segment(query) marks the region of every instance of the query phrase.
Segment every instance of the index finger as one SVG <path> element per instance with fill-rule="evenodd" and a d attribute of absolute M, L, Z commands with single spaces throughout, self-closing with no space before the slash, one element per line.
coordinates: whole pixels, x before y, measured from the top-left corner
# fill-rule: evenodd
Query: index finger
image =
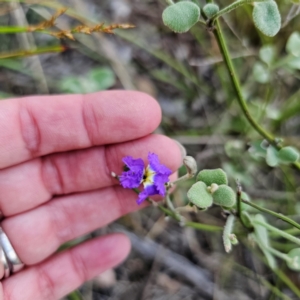
<path fill-rule="evenodd" d="M 0 168 L 4 168 L 33 158 L 51 153 L 86 148 L 97 145 L 109 144 L 126 141 L 142 137 L 152 132 L 159 124 L 161 117 L 160 107 L 154 99 L 144 93 L 129 91 L 107 91 L 92 94 L 80 95 L 38 96 L 0 101 Z"/>

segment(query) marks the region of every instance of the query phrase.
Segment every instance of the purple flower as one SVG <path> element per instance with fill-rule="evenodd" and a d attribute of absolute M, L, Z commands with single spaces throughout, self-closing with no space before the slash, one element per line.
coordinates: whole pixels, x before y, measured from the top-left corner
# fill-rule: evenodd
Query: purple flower
<path fill-rule="evenodd" d="M 125 188 L 137 188 L 143 183 L 144 189 L 139 195 L 136 203 L 141 204 L 147 197 L 158 194 L 164 196 L 166 192 L 165 184 L 169 181 L 169 176 L 171 175 L 171 171 L 165 166 L 160 163 L 157 155 L 153 153 L 149 153 L 148 156 L 149 165 L 145 168 L 144 163 L 142 159 L 134 159 L 130 156 L 123 158 L 123 161 L 127 170 L 121 174 L 120 179 L 121 185 Z"/>

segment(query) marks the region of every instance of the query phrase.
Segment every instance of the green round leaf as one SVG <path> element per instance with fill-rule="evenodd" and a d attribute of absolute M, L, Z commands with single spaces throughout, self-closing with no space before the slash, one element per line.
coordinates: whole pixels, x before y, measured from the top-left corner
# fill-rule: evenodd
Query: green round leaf
<path fill-rule="evenodd" d="M 264 62 L 269 66 L 271 65 L 275 58 L 276 54 L 276 50 L 274 46 L 270 45 L 265 45 L 260 49 L 259 54 L 260 59 Z"/>
<path fill-rule="evenodd" d="M 214 204 L 226 207 L 232 207 L 236 202 L 236 195 L 232 188 L 226 185 L 220 185 L 218 189 L 212 194 Z"/>
<path fill-rule="evenodd" d="M 202 182 L 198 182 L 194 184 L 193 184 L 191 188 L 189 190 L 187 194 L 189 201 L 201 209 L 207 208 L 211 206 L 213 202 L 212 196 L 207 190 L 207 186 Z"/>
<path fill-rule="evenodd" d="M 259 62 L 256 62 L 253 67 L 253 76 L 256 81 L 263 84 L 269 82 L 271 75 L 270 77 L 270 72 L 266 65 L 263 64 Z"/>
<path fill-rule="evenodd" d="M 288 257 L 292 259 L 291 262 L 287 262 L 288 267 L 293 270 L 296 271 L 300 271 L 300 248 L 294 248 L 296 249 L 292 249 L 288 254 L 287 253 Z"/>
<path fill-rule="evenodd" d="M 283 147 L 283 148 L 279 150 L 278 155 L 278 159 L 279 157 L 280 162 L 287 163 L 291 163 L 296 162 L 299 158 L 299 153 L 295 148 L 288 146 L 287 147 Z"/>
<path fill-rule="evenodd" d="M 266 161 L 269 166 L 273 167 L 277 166 L 279 162 L 278 153 L 277 149 L 274 146 L 270 145 L 268 146 L 266 157 Z"/>
<path fill-rule="evenodd" d="M 206 4 L 203 8 L 203 11 L 207 18 L 211 18 L 214 15 L 219 11 L 219 6 L 215 4 L 211 3 Z"/>
<path fill-rule="evenodd" d="M 227 175 L 226 174 L 222 169 L 218 168 L 219 169 L 213 169 L 209 170 L 205 169 L 199 172 L 196 180 L 204 182 L 207 186 L 209 186 L 214 183 L 220 185 L 224 184 L 227 185 L 228 183 Z"/>
<path fill-rule="evenodd" d="M 264 2 L 254 2 L 254 7 L 252 17 L 253 15 L 253 20 L 255 25 L 261 32 L 267 36 L 273 37 L 274 36 L 278 33 L 281 27 L 281 18 L 279 10 L 276 2 L 272 0 Z"/>
<path fill-rule="evenodd" d="M 164 24 L 170 28 L 173 32 L 182 33 L 187 32 L 190 28 L 198 22 L 200 15 L 200 10 L 199 6 L 192 2 L 186 1 L 182 1 L 175 4 L 168 6 L 163 12 L 162 16 Z"/>
<path fill-rule="evenodd" d="M 287 42 L 286 47 L 286 51 L 294 56 L 299 57 L 300 55 L 300 33 L 298 32 L 293 32 L 290 36 Z"/>

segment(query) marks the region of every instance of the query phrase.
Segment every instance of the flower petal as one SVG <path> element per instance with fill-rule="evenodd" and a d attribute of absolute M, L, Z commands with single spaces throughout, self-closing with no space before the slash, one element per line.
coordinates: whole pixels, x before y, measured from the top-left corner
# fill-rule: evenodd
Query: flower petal
<path fill-rule="evenodd" d="M 144 168 L 144 163 L 142 159 L 133 159 L 133 157 L 129 156 L 127 156 L 122 159 L 122 160 L 128 168 L 132 171 L 143 170 Z"/>
<path fill-rule="evenodd" d="M 153 170 L 158 174 L 163 174 L 168 176 L 172 173 L 170 169 L 169 169 L 165 166 L 159 162 L 158 156 L 154 153 L 150 153 L 149 152 L 148 157 L 149 164 L 152 170 Z"/>
<path fill-rule="evenodd" d="M 166 191 L 165 183 L 169 182 L 169 180 L 168 175 L 158 174 L 154 176 L 154 183 L 159 194 L 165 197 Z"/>
<path fill-rule="evenodd" d="M 137 202 L 139 204 L 140 204 L 144 201 L 145 201 L 147 197 L 152 196 L 158 194 L 158 190 L 157 190 L 155 185 L 148 185 L 139 195 Z"/>
<path fill-rule="evenodd" d="M 144 173 L 144 163 L 142 159 L 134 159 L 130 156 L 128 156 L 122 159 L 125 164 L 129 169 L 129 170 L 122 173 L 120 177 L 120 181 L 121 185 L 125 188 L 138 188 L 141 183 Z"/>

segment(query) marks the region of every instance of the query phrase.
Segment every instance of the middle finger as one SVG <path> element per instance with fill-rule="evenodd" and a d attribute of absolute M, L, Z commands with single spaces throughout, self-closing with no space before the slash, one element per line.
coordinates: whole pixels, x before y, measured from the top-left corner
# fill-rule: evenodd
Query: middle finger
<path fill-rule="evenodd" d="M 119 173 L 122 169 L 122 158 L 127 155 L 132 155 L 133 157 L 146 159 L 148 151 L 157 153 L 163 163 L 173 170 L 179 167 L 182 160 L 179 148 L 174 141 L 164 136 L 158 135 L 151 135 L 137 140 L 108 146 L 96 147 L 83 150 L 55 154 L 23 163 L 0 171 L 0 209 L 5 216 L 11 216 L 34 208 L 48 201 L 55 195 L 60 195 L 84 191 L 111 186 L 118 182 L 110 176 L 112 171 Z"/>

